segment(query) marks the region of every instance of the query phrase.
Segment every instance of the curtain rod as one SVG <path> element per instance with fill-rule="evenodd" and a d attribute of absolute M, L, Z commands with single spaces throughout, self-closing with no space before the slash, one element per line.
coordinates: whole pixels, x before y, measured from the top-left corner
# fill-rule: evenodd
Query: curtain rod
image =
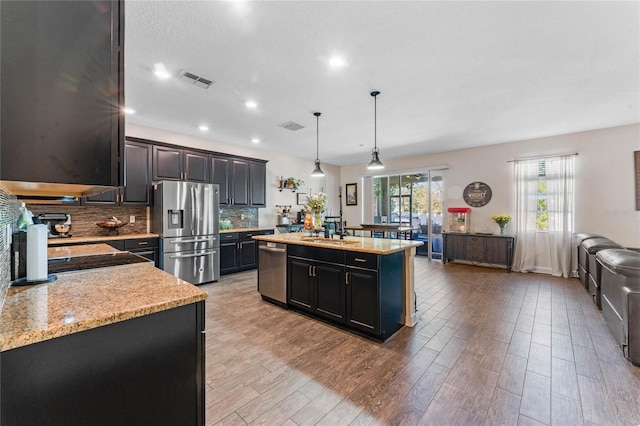
<path fill-rule="evenodd" d="M 535 156 L 519 158 L 518 158 L 506 161 L 508 162 L 512 162 L 528 160 L 536 159 L 549 158 L 555 157 L 570 156 L 576 156 L 580 154 L 576 153 L 566 153 L 564 154 L 554 154 Z"/>

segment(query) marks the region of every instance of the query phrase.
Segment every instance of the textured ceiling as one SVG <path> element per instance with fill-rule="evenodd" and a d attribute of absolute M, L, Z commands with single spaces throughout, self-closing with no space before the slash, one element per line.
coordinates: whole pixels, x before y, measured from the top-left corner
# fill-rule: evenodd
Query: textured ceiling
<path fill-rule="evenodd" d="M 445 151 L 640 122 L 640 19 L 638 2 L 579 2 L 281 1 L 126 1 L 126 104 L 137 113 L 126 117 L 129 122 L 223 142 L 294 155 L 311 160 L 316 157 L 316 120 L 312 112 L 320 111 L 320 160 L 337 165 L 368 163 L 374 137 L 374 102 L 369 93 L 374 89 L 382 92 L 377 102 L 377 139 L 382 159 Z M 205 91 L 176 78 L 160 81 L 152 73 L 154 63 L 163 63 L 174 76 L 185 70 L 216 82 Z M 328 59 L 335 54 L 343 55 L 348 65 L 340 69 L 329 68 Z M 306 127 L 292 132 L 277 126 L 291 120 Z M 252 111 L 243 103 L 251 98 L 260 104 Z M 197 130 L 200 123 L 210 126 L 207 134 Z M 250 142 L 255 136 L 262 140 L 257 146 Z"/>

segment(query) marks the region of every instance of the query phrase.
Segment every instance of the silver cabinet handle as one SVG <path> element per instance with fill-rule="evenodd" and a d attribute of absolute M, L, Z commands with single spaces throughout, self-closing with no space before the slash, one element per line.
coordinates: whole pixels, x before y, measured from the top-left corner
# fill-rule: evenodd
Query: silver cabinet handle
<path fill-rule="evenodd" d="M 195 254 L 179 255 L 174 255 L 170 256 L 171 259 L 182 258 L 186 258 L 201 257 L 211 255 L 216 253 L 215 249 L 214 251 L 199 253 Z"/>
<path fill-rule="evenodd" d="M 354 258 L 355 261 L 360 262 L 366 263 L 366 259 L 358 258 Z"/>
<path fill-rule="evenodd" d="M 138 242 L 138 245 L 146 245 L 149 243 L 145 241 L 146 242 Z"/>
<path fill-rule="evenodd" d="M 311 265 L 309 265 L 308 270 L 308 276 L 313 276 L 312 274 L 312 270 L 313 266 Z"/>
<path fill-rule="evenodd" d="M 317 275 L 317 266 L 314 265 L 313 269 L 314 273 L 313 271 L 313 276 L 316 277 Z"/>
<path fill-rule="evenodd" d="M 345 275 L 346 286 L 347 285 L 349 285 L 350 284 L 349 277 L 350 272 L 346 272 Z"/>

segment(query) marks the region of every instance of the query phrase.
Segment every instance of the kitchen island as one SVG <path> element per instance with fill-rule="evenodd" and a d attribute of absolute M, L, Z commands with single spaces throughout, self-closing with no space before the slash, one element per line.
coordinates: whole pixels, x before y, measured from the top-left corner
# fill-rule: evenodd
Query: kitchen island
<path fill-rule="evenodd" d="M 40 424 L 204 424 L 204 302 L 207 294 L 199 288 L 166 273 L 146 263 L 95 269 L 58 274 L 56 282 L 22 287 L 9 287 L 0 315 L 0 424 Z M 74 256 L 113 252 L 109 246 L 96 247 L 88 245 L 69 248 L 62 252 L 49 249 L 49 256 L 69 255 Z"/>
<path fill-rule="evenodd" d="M 414 281 L 414 266 L 415 248 L 423 244 L 419 241 L 360 237 L 327 238 L 300 233 L 259 236 L 253 238 L 268 243 L 285 244 L 287 248 L 287 303 L 290 307 L 383 340 L 387 338 L 402 325 L 412 326 L 416 324 Z"/>

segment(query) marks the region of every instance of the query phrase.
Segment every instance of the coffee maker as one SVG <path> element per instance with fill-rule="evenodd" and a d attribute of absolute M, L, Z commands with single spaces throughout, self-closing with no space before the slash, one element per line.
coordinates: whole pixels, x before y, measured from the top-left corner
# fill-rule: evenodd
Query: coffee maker
<path fill-rule="evenodd" d="M 71 216 L 67 213 L 43 213 L 38 216 L 36 221 L 46 225 L 48 232 L 48 238 L 61 238 L 70 237 L 71 223 Z"/>

